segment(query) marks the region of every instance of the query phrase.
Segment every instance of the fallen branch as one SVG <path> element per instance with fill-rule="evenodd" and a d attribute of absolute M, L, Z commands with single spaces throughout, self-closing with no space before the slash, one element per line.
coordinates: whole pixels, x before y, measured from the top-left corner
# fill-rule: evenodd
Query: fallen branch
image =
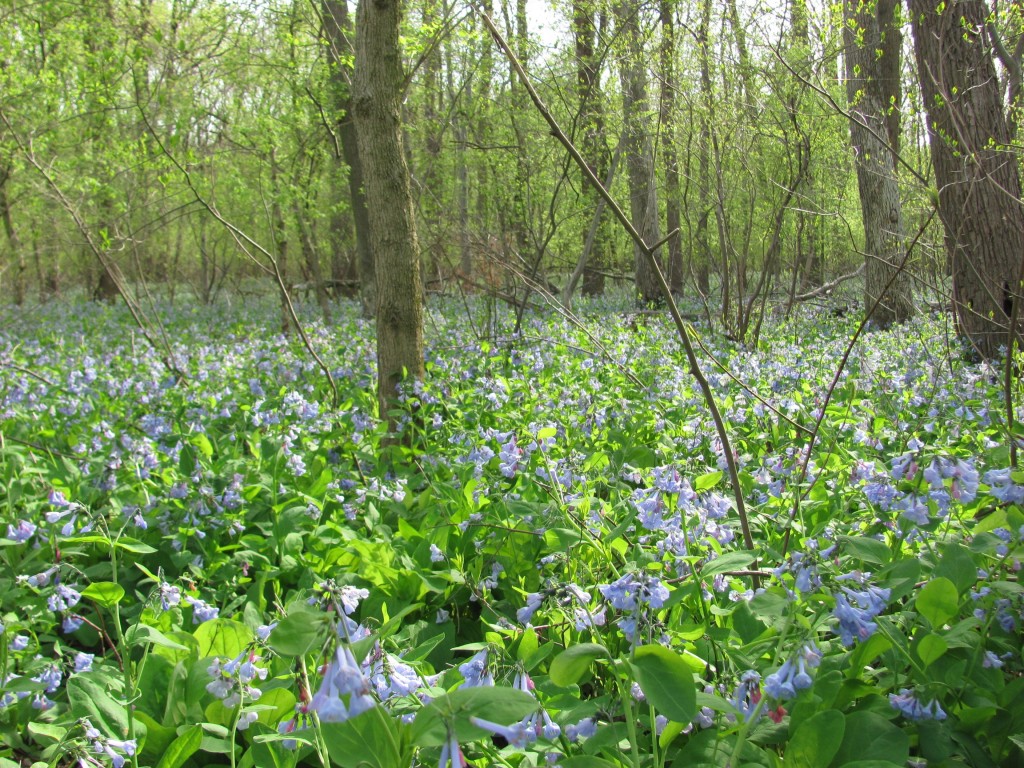
<path fill-rule="evenodd" d="M 858 276 L 863 273 L 866 266 L 862 263 L 857 269 L 850 273 L 841 276 L 808 292 L 797 295 L 793 299 L 794 302 L 801 302 L 817 298 L 826 294 L 831 291 L 839 285 Z"/>

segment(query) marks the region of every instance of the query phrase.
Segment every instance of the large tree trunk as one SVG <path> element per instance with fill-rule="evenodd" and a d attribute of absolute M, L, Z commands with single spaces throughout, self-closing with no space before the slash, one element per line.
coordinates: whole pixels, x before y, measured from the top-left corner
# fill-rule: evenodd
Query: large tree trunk
<path fill-rule="evenodd" d="M 353 88 L 353 106 L 364 173 L 371 239 L 377 282 L 377 339 L 378 399 L 380 416 L 394 429 L 396 422 L 390 411 L 398 405 L 398 386 L 405 376 L 420 380 L 424 374 L 422 285 L 409 175 L 404 153 L 400 119 L 404 80 L 399 38 L 401 13 L 399 0 L 361 0 L 358 6 L 356 60 Z"/>
<path fill-rule="evenodd" d="M 350 60 L 354 53 L 351 27 L 346 0 L 321 0 L 324 29 L 330 65 L 337 133 L 342 157 L 348 168 L 348 185 L 355 232 L 357 264 L 360 281 L 360 297 L 363 316 L 367 318 L 373 317 L 376 311 L 376 279 L 369 232 L 369 214 L 364 193 L 363 169 L 352 111 L 352 88 Z M 332 226 L 335 233 L 341 228 Z M 334 248 L 341 247 L 336 242 Z"/>
<path fill-rule="evenodd" d="M 939 212 L 945 228 L 945 240 L 953 277 L 953 300 L 960 331 L 984 358 L 996 357 L 1001 346 L 1008 345 L 1008 319 L 1020 290 L 1024 247 L 1024 220 L 1016 154 L 1007 150 L 1011 134 L 1003 108 L 996 70 L 983 35 L 988 10 L 979 0 L 948 0 L 940 11 L 932 0 L 909 0 L 923 100 L 927 112 L 933 163 L 939 194 Z"/>
<path fill-rule="evenodd" d="M 659 213 L 654 173 L 653 152 L 648 124 L 647 73 L 637 15 L 638 6 L 621 0 L 616 3 L 615 10 L 620 34 L 623 40 L 623 52 L 620 67 L 626 147 L 626 157 L 630 194 L 630 204 L 632 223 L 649 247 L 660 241 Z M 634 244 L 635 281 L 638 300 L 646 305 L 661 300 L 660 287 L 654 269 L 638 246 Z"/>
<path fill-rule="evenodd" d="M 883 328 L 906 320 L 914 314 L 913 288 L 909 273 L 902 269 L 906 247 L 895 161 L 899 131 L 899 115 L 895 107 L 899 102 L 898 74 L 901 37 L 895 19 L 896 0 L 845 0 L 845 25 L 847 92 L 851 115 L 850 126 L 865 235 L 865 308 L 871 322 Z"/>

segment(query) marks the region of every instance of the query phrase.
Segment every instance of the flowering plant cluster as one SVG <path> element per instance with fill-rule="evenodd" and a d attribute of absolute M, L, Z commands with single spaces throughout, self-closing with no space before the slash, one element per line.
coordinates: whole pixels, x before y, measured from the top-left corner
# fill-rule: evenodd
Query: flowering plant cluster
<path fill-rule="evenodd" d="M 556 317 L 527 316 L 518 336 L 499 326 L 500 343 L 471 336 L 458 307 L 440 304 L 434 314 L 426 380 L 405 386 L 398 446 L 374 416 L 372 339 L 354 307 L 342 306 L 335 327 L 308 324 L 340 391 L 336 401 L 297 340 L 275 334 L 276 314 L 231 316 L 223 306 L 183 313 L 161 308 L 171 352 L 187 378 L 171 378 L 153 350 L 127 341 L 120 311 L 86 305 L 0 318 L 0 768 L 30 760 L 86 766 L 324 766 L 393 768 L 528 765 L 652 768 L 673 765 L 1012 765 L 1024 758 L 1021 559 L 1024 554 L 1024 474 L 1016 464 L 1021 404 L 1010 422 L 994 368 L 943 357 L 937 319 L 870 336 L 835 377 L 853 328 L 843 319 L 801 318 L 767 330 L 757 351 L 703 340 L 727 371 L 706 372 L 732 439 L 739 493 L 730 480 L 724 449 L 667 325 L 630 328 L 608 306 L 590 305 L 578 327 Z"/>

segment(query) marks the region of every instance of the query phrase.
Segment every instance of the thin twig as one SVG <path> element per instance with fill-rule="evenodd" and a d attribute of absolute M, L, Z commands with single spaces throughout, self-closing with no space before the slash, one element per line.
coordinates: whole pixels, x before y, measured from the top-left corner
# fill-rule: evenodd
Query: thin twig
<path fill-rule="evenodd" d="M 486 12 L 478 8 L 477 12 L 495 41 L 517 73 L 535 106 L 549 127 L 552 135 L 563 145 L 644 255 L 653 269 L 684 347 L 691 372 L 697 382 L 714 421 L 716 432 L 722 444 L 722 448 L 733 490 L 735 503 L 742 530 L 745 545 L 750 551 L 755 548 L 749 524 L 739 478 L 737 464 L 723 419 L 715 401 L 713 392 L 708 381 L 700 369 L 687 327 L 680 314 L 663 273 L 654 256 L 654 247 L 648 246 L 627 216 L 600 181 L 572 142 L 562 130 L 536 91 L 522 65 Z"/>

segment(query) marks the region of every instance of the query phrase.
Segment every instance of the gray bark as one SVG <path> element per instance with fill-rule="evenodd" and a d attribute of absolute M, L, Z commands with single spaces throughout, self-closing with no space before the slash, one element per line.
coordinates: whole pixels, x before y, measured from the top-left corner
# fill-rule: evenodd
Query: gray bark
<path fill-rule="evenodd" d="M 901 203 L 895 164 L 896 151 L 892 143 L 899 137 L 899 117 L 894 106 L 898 101 L 893 90 L 898 89 L 899 53 L 899 35 L 894 16 L 895 0 L 846 0 L 844 32 L 846 47 L 847 93 L 851 114 L 850 126 L 865 235 L 865 308 L 871 322 L 883 328 L 905 321 L 914 314 L 913 286 L 908 271 L 900 269 L 906 249 Z"/>
<path fill-rule="evenodd" d="M 369 211 L 370 235 L 377 280 L 377 339 L 378 399 L 380 416 L 394 429 L 396 422 L 391 410 L 398 405 L 397 388 L 404 378 L 422 379 L 424 374 L 423 351 L 423 313 L 419 250 L 400 120 L 404 81 L 400 43 L 400 0 L 361 0 L 358 7 L 356 61 L 353 85 L 353 108 L 365 178 L 366 199 Z"/>
<path fill-rule="evenodd" d="M 632 222 L 646 244 L 651 247 L 660 240 L 659 212 L 655 180 L 653 151 L 649 128 L 647 82 L 646 66 L 637 15 L 638 7 L 634 3 L 617 2 L 615 11 L 623 46 L 620 69 L 626 148 L 625 152 L 630 194 L 630 210 Z M 661 301 L 660 287 L 653 267 L 644 256 L 638 245 L 634 244 L 635 285 L 638 299 L 643 305 Z"/>
<path fill-rule="evenodd" d="M 983 35 L 987 14 L 986 4 L 973 0 L 950 0 L 939 11 L 930 0 L 910 0 L 910 8 L 923 100 L 927 112 L 932 156 L 938 188 L 939 212 L 945 228 L 945 241 L 953 275 L 953 301 L 960 332 L 984 358 L 997 357 L 1001 346 L 1009 346 L 1008 321 L 1020 293 L 1024 251 L 1024 219 L 1016 154 L 1007 148 L 1011 138 L 994 63 Z"/>

